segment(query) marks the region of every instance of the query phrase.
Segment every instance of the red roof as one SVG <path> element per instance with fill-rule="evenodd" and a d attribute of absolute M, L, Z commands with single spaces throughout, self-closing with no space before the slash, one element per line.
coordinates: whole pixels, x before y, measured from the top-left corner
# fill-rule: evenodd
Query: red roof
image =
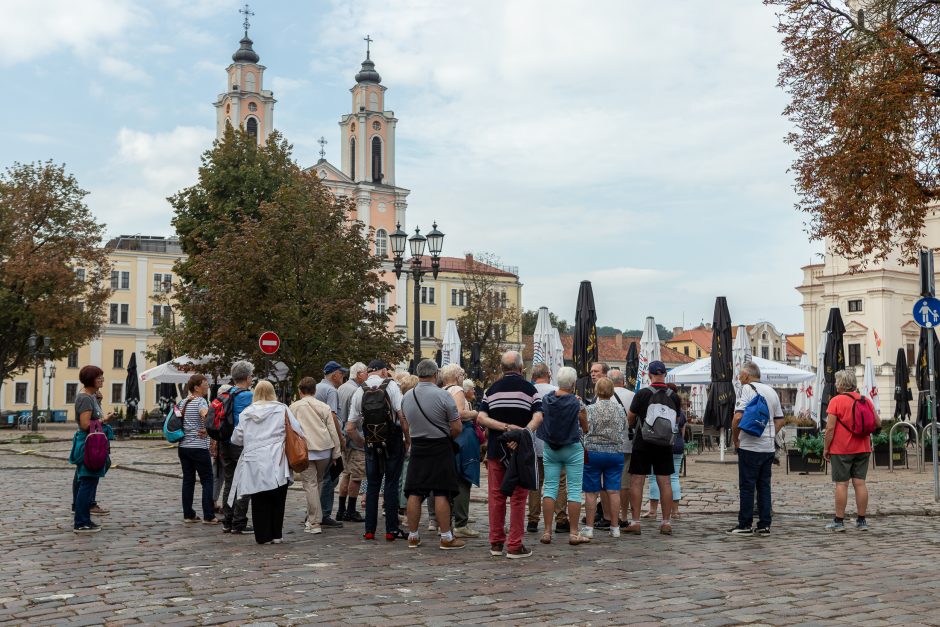
<path fill-rule="evenodd" d="M 502 276 L 518 278 L 518 270 L 507 266 L 497 266 L 481 262 L 474 259 L 472 255 L 469 254 L 464 257 L 440 257 L 440 271 L 447 271 L 459 273 L 467 273 L 470 269 L 479 274 L 490 274 L 498 276 Z M 421 256 L 422 267 L 427 268 L 431 268 L 431 258 L 428 256 Z"/>
<path fill-rule="evenodd" d="M 713 331 L 704 327 L 700 327 L 687 330 L 666 341 L 669 342 L 675 342 L 690 341 L 703 350 L 710 353 L 712 345 Z"/>
<path fill-rule="evenodd" d="M 798 359 L 802 356 L 803 352 L 798 346 L 788 339 L 787 338 L 786 347 L 786 353 L 788 358 L 793 357 Z"/>
<path fill-rule="evenodd" d="M 611 363 L 624 362 L 631 343 L 639 344 L 639 338 L 623 336 L 619 334 L 614 336 L 598 336 L 598 361 Z M 674 366 L 693 362 L 694 359 L 666 346 L 661 344 L 661 356 L 664 363 L 668 366 Z M 564 347 L 564 358 L 568 361 L 572 360 L 573 350 L 573 334 L 560 334 L 561 340 Z M 523 359 L 530 362 L 533 355 L 533 336 L 529 335 L 522 338 L 523 346 Z"/>

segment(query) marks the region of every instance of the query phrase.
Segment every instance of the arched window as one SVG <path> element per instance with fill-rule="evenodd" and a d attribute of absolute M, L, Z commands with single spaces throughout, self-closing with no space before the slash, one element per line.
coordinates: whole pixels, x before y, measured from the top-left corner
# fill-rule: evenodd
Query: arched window
<path fill-rule="evenodd" d="M 249 72 L 246 75 L 245 83 L 246 87 L 246 91 L 251 92 L 255 92 L 256 88 L 255 75 Z"/>
<path fill-rule="evenodd" d="M 378 94 L 374 92 L 369 95 L 369 110 L 374 111 L 379 111 L 378 100 Z"/>
<path fill-rule="evenodd" d="M 256 112 L 257 110 L 257 104 L 253 102 L 249 102 L 248 107 L 249 112 Z"/>
<path fill-rule="evenodd" d="M 383 229 L 377 229 L 375 236 L 375 253 L 377 257 L 386 258 L 388 254 L 388 239 L 387 232 Z"/>
<path fill-rule="evenodd" d="M 250 137 L 258 138 L 258 123 L 256 117 L 248 117 L 246 121 L 246 130 Z"/>
<path fill-rule="evenodd" d="M 355 138 L 350 138 L 350 178 L 355 180 L 356 176 L 356 170 L 355 172 L 356 162 L 356 145 Z"/>
<path fill-rule="evenodd" d="M 372 139 L 372 181 L 375 183 L 381 183 L 383 178 L 382 169 L 382 143 L 380 138 L 377 136 Z"/>

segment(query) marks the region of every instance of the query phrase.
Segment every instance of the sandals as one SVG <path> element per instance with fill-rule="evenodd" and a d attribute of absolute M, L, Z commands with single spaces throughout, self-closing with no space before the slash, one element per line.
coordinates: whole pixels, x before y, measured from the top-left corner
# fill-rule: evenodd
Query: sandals
<path fill-rule="evenodd" d="M 569 545 L 577 545 L 589 543 L 591 542 L 591 539 L 584 536 L 580 534 L 569 534 Z"/>
<path fill-rule="evenodd" d="M 539 541 L 543 544 L 551 544 L 552 538 L 552 536 L 550 532 L 544 532 Z"/>
<path fill-rule="evenodd" d="M 655 519 L 657 518 L 657 514 L 653 512 L 646 512 L 648 513 L 642 515 L 640 519 Z"/>

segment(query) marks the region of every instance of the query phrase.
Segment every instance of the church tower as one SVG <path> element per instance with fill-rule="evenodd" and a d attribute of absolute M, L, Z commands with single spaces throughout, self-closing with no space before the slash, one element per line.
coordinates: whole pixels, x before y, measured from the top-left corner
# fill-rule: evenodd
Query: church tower
<path fill-rule="evenodd" d="M 254 15 L 247 6 L 239 12 L 244 14 L 244 36 L 240 41 L 240 48 L 232 55 L 233 63 L 227 67 L 227 91 L 219 96 L 214 105 L 217 110 L 217 139 L 224 135 L 226 124 L 230 124 L 236 128 L 241 128 L 257 138 L 259 143 L 263 143 L 274 128 L 273 121 L 273 110 L 275 102 L 272 91 L 263 90 L 263 73 L 266 68 L 259 64 L 260 57 L 253 49 L 253 43 L 247 34 L 250 26 L 249 16 Z"/>

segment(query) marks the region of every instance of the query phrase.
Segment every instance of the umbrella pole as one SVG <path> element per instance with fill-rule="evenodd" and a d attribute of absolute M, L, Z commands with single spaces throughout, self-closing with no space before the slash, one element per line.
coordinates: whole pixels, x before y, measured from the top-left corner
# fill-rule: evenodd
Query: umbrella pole
<path fill-rule="evenodd" d="M 720 428 L 719 445 L 720 461 L 723 462 L 725 461 L 726 442 L 726 431 L 724 428 Z"/>
<path fill-rule="evenodd" d="M 935 502 L 940 502 L 940 466 L 938 466 L 938 455 L 936 403 L 936 390 L 934 354 L 934 345 L 935 333 L 931 329 L 928 335 L 928 362 L 929 382 L 928 413 L 932 427 L 933 443 L 932 441 L 933 457 L 934 483 L 934 496 Z"/>

